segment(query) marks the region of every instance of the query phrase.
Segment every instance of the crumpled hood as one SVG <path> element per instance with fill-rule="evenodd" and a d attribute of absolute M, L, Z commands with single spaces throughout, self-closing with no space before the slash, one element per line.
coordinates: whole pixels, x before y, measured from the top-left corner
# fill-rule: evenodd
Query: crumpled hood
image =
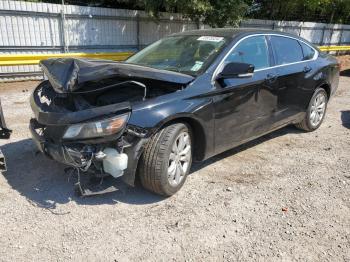
<path fill-rule="evenodd" d="M 184 74 L 165 70 L 161 70 L 148 67 L 125 63 L 102 60 L 95 60 L 72 58 L 54 58 L 40 61 L 40 65 L 55 91 L 59 93 L 71 93 L 77 91 L 90 82 L 95 82 L 100 80 L 109 79 L 116 77 L 124 77 L 150 79 L 181 84 L 187 84 L 192 81 L 194 77 Z"/>

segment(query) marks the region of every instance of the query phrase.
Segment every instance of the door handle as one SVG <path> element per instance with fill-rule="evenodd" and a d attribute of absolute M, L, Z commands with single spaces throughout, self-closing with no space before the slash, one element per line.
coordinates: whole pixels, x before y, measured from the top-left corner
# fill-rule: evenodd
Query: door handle
<path fill-rule="evenodd" d="M 278 76 L 274 74 L 267 74 L 266 79 L 268 82 L 272 83 L 276 81 Z"/>
<path fill-rule="evenodd" d="M 304 73 L 307 73 L 311 71 L 313 69 L 311 67 L 307 66 L 305 66 L 303 70 Z"/>

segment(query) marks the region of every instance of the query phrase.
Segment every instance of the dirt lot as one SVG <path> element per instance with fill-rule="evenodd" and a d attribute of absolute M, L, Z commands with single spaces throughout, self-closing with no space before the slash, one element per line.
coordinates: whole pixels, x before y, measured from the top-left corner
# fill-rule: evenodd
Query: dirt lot
<path fill-rule="evenodd" d="M 36 82 L 0 84 L 0 93 L 9 126 L 14 130 L 11 140 L 0 142 L 8 161 L 9 171 L 0 175 L 0 261 L 82 261 L 122 261 L 129 260 L 186 261 L 211 260 L 215 261 L 250 260 L 350 261 L 350 76 L 343 76 L 336 97 L 331 101 L 325 122 L 320 129 L 312 133 L 304 133 L 292 127 L 285 128 L 239 148 L 227 152 L 195 166 L 183 189 L 173 197 L 166 199 L 151 194 L 139 188 L 131 188 L 119 182 L 120 191 L 104 196 L 84 199 L 74 196 L 72 183 L 63 172 L 63 166 L 34 153 L 35 149 L 31 141 L 27 127 L 31 113 L 28 103 L 29 94 Z"/>

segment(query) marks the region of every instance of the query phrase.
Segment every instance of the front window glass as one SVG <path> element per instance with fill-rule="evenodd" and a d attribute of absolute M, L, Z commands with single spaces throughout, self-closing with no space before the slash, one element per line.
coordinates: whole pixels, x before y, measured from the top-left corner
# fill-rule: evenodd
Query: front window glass
<path fill-rule="evenodd" d="M 209 36 L 196 36 L 190 35 L 188 36 L 175 36 L 162 39 L 152 44 L 126 60 L 126 63 L 130 63 L 161 69 L 184 73 L 192 75 L 197 75 L 204 71 L 222 50 L 229 40 L 225 37 Z"/>
<path fill-rule="evenodd" d="M 255 70 L 269 67 L 269 53 L 265 37 L 263 36 L 254 36 L 243 40 L 238 44 L 230 54 L 225 61 L 225 63 L 235 62 L 251 64 L 255 66 Z"/>

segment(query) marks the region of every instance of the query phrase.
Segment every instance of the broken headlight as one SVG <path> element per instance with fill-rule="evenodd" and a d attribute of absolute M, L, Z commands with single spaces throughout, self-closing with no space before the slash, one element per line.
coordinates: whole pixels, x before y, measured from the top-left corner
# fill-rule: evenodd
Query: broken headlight
<path fill-rule="evenodd" d="M 111 135 L 117 133 L 122 130 L 125 126 L 129 116 L 129 114 L 124 114 L 118 116 L 98 121 L 72 125 L 65 132 L 63 139 L 82 139 L 100 137 Z"/>

